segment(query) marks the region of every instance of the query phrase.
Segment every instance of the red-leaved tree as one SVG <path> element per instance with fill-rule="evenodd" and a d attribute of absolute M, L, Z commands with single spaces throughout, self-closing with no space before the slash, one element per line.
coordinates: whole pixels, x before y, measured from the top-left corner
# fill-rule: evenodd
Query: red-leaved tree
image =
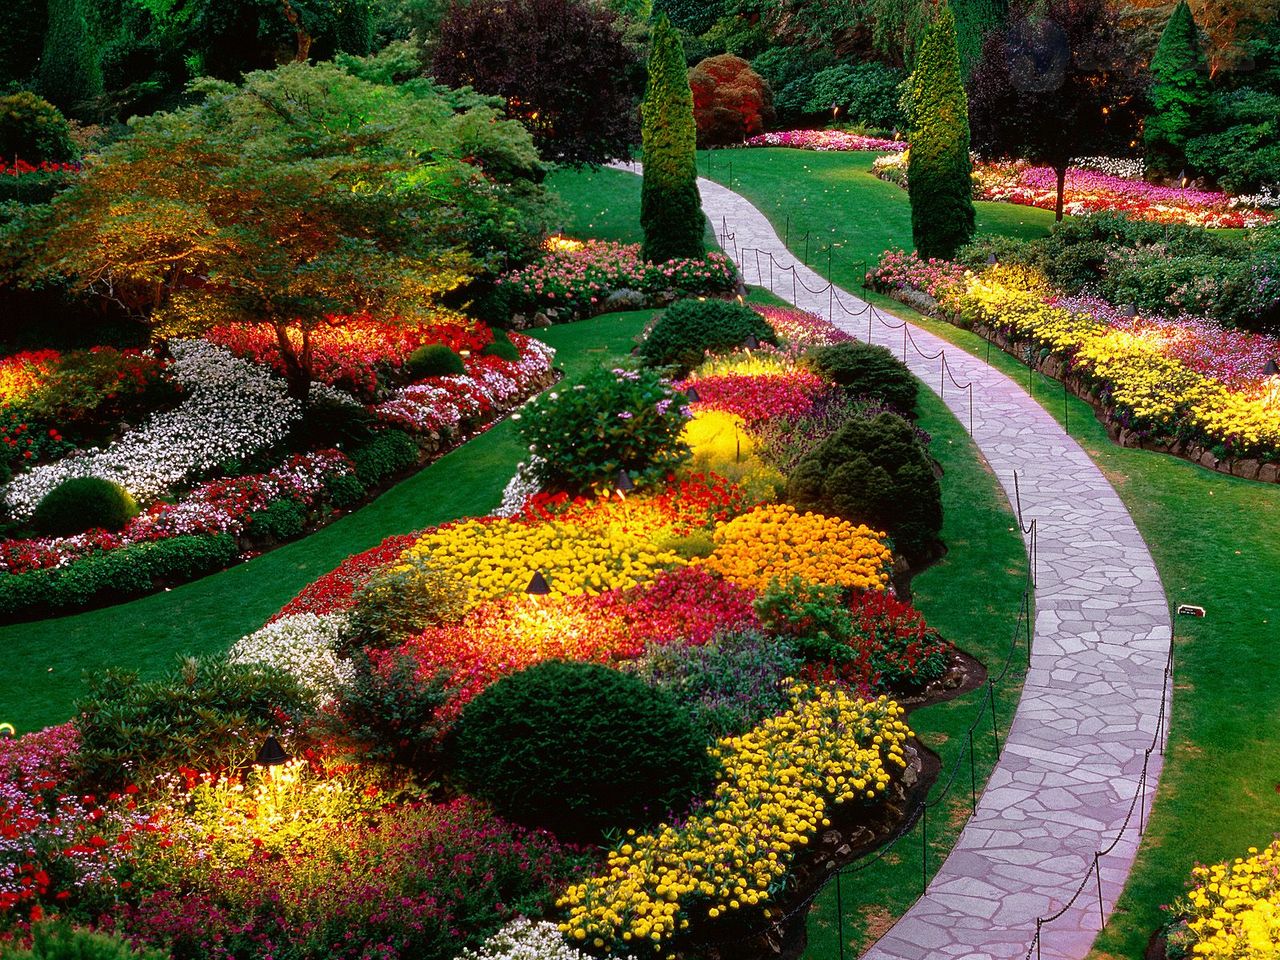
<path fill-rule="evenodd" d="M 689 71 L 689 81 L 693 95 L 698 147 L 739 143 L 746 138 L 762 132 L 774 119 L 771 92 L 768 83 L 750 67 L 748 62 L 730 53 L 704 59 Z"/>

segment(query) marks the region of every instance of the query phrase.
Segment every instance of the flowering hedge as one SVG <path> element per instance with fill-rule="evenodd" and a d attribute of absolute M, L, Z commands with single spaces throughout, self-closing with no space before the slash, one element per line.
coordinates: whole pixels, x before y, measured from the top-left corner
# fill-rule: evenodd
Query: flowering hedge
<path fill-rule="evenodd" d="M 749 138 L 743 145 L 747 147 L 784 147 L 822 151 L 903 151 L 908 145 L 903 141 L 859 135 L 837 130 L 793 130 L 770 132 Z"/>
<path fill-rule="evenodd" d="M 1186 897 L 1171 906 L 1177 924 L 1169 937 L 1169 947 L 1180 948 L 1186 955 L 1215 960 L 1260 960 L 1276 955 L 1276 946 L 1280 941 L 1280 839 L 1261 849 L 1249 847 L 1248 856 L 1209 866 L 1196 866 L 1192 872 L 1193 887 Z"/>
<path fill-rule="evenodd" d="M 712 252 L 704 260 L 674 259 L 661 264 L 650 263 L 641 258 L 640 245 L 591 240 L 580 243 L 556 244 L 540 261 L 500 277 L 497 288 L 513 313 L 525 313 L 546 308 L 562 308 L 576 314 L 592 314 L 610 293 L 619 290 L 632 290 L 648 296 L 670 290 L 680 296 L 732 291 L 736 287 L 737 273 L 732 261 L 722 253 Z"/>
<path fill-rule="evenodd" d="M 574 940 L 599 950 L 620 951 L 639 948 L 642 943 L 656 949 L 689 927 L 691 916 L 711 918 L 768 903 L 798 850 L 821 828 L 829 825 L 830 805 L 877 800 L 887 789 L 894 769 L 907 766 L 901 750 L 909 733 L 898 705 L 882 697 L 874 701 L 861 700 L 840 687 L 809 687 L 800 683 L 791 688 L 792 707 L 742 736 L 723 739 L 715 751 L 724 768 L 713 798 L 683 826 L 663 825 L 651 833 L 634 834 L 608 854 L 607 870 L 571 887 L 558 904 L 569 913 L 561 929 Z"/>

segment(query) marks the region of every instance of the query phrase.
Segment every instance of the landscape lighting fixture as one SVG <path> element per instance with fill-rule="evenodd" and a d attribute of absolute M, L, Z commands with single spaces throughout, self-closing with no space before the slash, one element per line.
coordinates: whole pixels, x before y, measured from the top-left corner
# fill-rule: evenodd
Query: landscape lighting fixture
<path fill-rule="evenodd" d="M 621 495 L 630 492 L 635 489 L 635 485 L 628 472 L 624 469 L 619 469 L 615 482 L 615 488 Z"/>
<path fill-rule="evenodd" d="M 995 266 L 998 261 L 997 257 L 995 253 L 990 253 L 987 258 L 987 264 L 990 266 Z"/>
<path fill-rule="evenodd" d="M 1185 189 L 1189 186 L 1190 179 L 1185 168 L 1180 171 L 1178 179 L 1183 189 Z"/>
<path fill-rule="evenodd" d="M 691 386 L 686 389 L 683 392 L 689 404 L 700 402 L 700 396 L 696 387 L 695 386 Z"/>
<path fill-rule="evenodd" d="M 755 335 L 749 333 L 743 342 L 744 347 L 748 350 L 759 349 L 760 343 Z"/>
<path fill-rule="evenodd" d="M 1280 364 L 1279 366 L 1274 358 L 1273 359 L 1269 359 L 1263 369 L 1263 375 L 1266 377 L 1273 377 L 1280 374 Z"/>
<path fill-rule="evenodd" d="M 1121 306 L 1121 314 L 1127 318 L 1134 318 L 1137 314 L 1137 309 L 1135 304 L 1131 303 L 1126 303 Z"/>
<path fill-rule="evenodd" d="M 268 767 L 281 765 L 287 763 L 291 758 L 274 735 L 269 735 L 258 751 L 256 757 L 256 765 Z"/>
<path fill-rule="evenodd" d="M 540 596 L 547 596 L 552 592 L 548 582 L 541 571 L 535 571 L 528 584 L 525 591 L 527 595 L 535 597 Z"/>

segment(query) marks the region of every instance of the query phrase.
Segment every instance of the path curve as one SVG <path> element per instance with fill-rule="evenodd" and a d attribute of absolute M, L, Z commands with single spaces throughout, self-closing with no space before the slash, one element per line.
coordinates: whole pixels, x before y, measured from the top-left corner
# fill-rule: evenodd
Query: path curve
<path fill-rule="evenodd" d="M 973 439 L 1013 503 L 1015 471 L 1025 521 L 1037 525 L 1036 603 L 1031 664 L 1004 749 L 973 815 L 924 895 L 865 955 L 870 960 L 925 960 L 929 958 L 1023 960 L 1036 932 L 1036 918 L 1057 912 L 1078 891 L 1095 858 L 1123 830 L 1120 840 L 1101 862 L 1101 896 L 1109 915 L 1131 869 L 1139 841 L 1136 810 L 1127 825 L 1147 749 L 1167 727 L 1160 721 L 1171 635 L 1169 610 L 1156 565 L 1123 503 L 1089 456 L 1037 402 L 1007 376 L 942 339 L 912 325 L 911 337 L 925 355 L 945 349 L 947 367 L 959 383 L 973 382 Z M 774 291 L 864 340 L 868 335 L 866 303 L 841 290 L 831 295 L 825 279 L 800 264 L 782 243 L 766 218 L 744 198 L 717 183 L 699 178 L 704 210 L 716 228 L 728 230 L 727 250 L 738 254 L 747 279 L 768 283 L 768 253 L 783 270 L 794 264 L 798 283 L 775 276 Z M 1096 879 L 1068 912 L 1043 929 L 1040 956 L 1070 960 L 1085 958 L 1100 927 Z M 939 393 L 941 362 L 908 349 L 906 363 L 923 382 Z M 942 397 L 963 424 L 970 420 L 969 397 L 948 383 Z M 871 323 L 872 340 L 903 356 L 903 333 Z M 1142 818 L 1148 814 L 1162 763 L 1157 751 L 1148 766 Z M 765 275 L 757 277 L 754 250 L 760 250 Z"/>

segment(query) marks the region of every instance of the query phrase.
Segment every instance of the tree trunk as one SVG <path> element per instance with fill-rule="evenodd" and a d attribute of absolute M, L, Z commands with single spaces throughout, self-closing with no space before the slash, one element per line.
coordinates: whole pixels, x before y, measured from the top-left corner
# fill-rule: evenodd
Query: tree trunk
<path fill-rule="evenodd" d="M 1065 182 L 1067 170 L 1066 164 L 1055 168 L 1057 179 L 1057 188 L 1055 208 L 1055 220 L 1060 223 L 1063 219 L 1064 203 Z"/>
<path fill-rule="evenodd" d="M 282 0 L 286 18 L 295 32 L 296 40 L 295 62 L 306 62 L 309 58 L 309 51 L 312 41 L 312 37 L 303 25 L 301 18 L 289 0 Z"/>
<path fill-rule="evenodd" d="M 305 411 L 309 396 L 310 376 L 310 341 L 307 331 L 303 329 L 303 351 L 302 355 L 295 349 L 288 335 L 288 325 L 283 323 L 275 323 L 274 327 L 285 368 L 285 376 L 288 387 L 288 396 L 300 401 Z"/>

